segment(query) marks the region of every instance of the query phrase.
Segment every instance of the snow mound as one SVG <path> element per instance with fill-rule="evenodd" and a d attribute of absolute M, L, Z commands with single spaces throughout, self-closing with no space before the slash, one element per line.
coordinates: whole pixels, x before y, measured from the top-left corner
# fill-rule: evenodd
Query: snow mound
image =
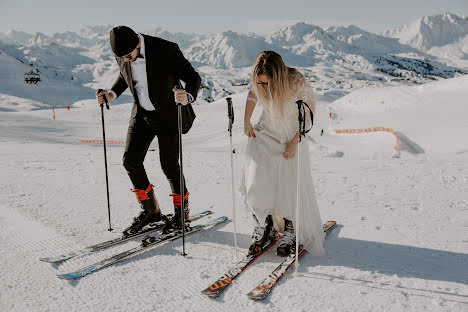
<path fill-rule="evenodd" d="M 456 153 L 467 148 L 466 133 L 468 133 L 468 125 L 465 120 L 468 115 L 468 107 L 465 102 L 468 97 L 468 75 L 464 76 L 430 83 L 418 86 L 389 87 L 381 88 L 364 88 L 351 93 L 344 97 L 332 103 L 329 107 L 335 117 L 332 121 L 334 129 L 353 128 L 363 128 L 379 126 L 393 128 L 403 142 L 402 149 L 415 153 L 427 152 L 444 154 L 449 153 Z"/>

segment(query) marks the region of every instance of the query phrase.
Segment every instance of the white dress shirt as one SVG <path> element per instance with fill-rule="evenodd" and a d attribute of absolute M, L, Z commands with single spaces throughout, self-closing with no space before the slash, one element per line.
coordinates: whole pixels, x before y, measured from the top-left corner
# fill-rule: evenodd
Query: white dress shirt
<path fill-rule="evenodd" d="M 137 58 L 134 62 L 130 62 L 133 80 L 135 82 L 134 89 L 136 91 L 140 106 L 146 110 L 151 111 L 155 110 L 154 106 L 151 101 L 149 97 L 148 83 L 147 76 L 146 67 L 145 48 L 144 39 L 142 35 L 138 34 L 141 43 L 140 50 L 140 54 L 145 58 Z"/>

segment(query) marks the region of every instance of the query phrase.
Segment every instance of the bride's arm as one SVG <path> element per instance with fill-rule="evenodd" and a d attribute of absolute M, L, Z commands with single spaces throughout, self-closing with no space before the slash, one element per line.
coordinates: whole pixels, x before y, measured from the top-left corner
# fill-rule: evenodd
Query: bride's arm
<path fill-rule="evenodd" d="M 246 102 L 244 117 L 244 133 L 249 137 L 254 137 L 255 139 L 255 134 L 252 126 L 250 120 L 251 117 L 255 108 L 257 101 L 255 94 L 252 90 L 249 90 L 249 91 Z"/>

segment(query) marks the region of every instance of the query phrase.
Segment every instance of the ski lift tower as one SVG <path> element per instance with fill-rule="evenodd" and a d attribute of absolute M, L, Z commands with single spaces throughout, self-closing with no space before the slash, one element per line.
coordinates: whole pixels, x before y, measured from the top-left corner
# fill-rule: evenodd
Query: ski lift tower
<path fill-rule="evenodd" d="M 24 81 L 28 84 L 37 84 L 40 80 L 41 82 L 41 78 L 39 74 L 40 73 L 34 73 L 33 70 L 33 65 L 31 62 L 30 67 L 30 71 L 24 74 Z"/>

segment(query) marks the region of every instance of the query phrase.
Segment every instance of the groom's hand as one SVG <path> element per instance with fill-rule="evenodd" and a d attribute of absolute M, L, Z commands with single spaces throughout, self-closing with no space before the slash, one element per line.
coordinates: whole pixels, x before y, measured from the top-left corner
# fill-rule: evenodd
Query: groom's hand
<path fill-rule="evenodd" d="M 101 92 L 97 91 L 96 94 L 96 98 L 99 104 L 104 104 L 105 102 L 104 96 L 105 96 L 108 102 L 109 102 L 114 99 L 114 95 L 113 94 L 108 92 L 104 90 L 100 91 Z"/>
<path fill-rule="evenodd" d="M 176 103 L 179 103 L 183 105 L 187 105 L 189 103 L 187 94 L 185 90 L 173 88 L 172 91 L 174 92 L 175 100 Z"/>

